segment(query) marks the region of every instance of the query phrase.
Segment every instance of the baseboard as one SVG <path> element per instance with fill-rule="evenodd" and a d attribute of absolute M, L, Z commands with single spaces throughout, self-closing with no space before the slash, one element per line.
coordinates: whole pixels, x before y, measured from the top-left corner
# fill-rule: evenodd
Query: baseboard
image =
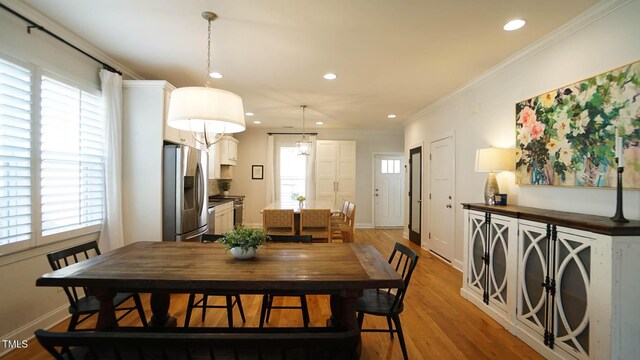
<path fill-rule="evenodd" d="M 405 227 L 402 233 L 402 235 L 403 239 L 408 240 L 409 240 L 409 237 L 408 232 L 406 228 Z"/>
<path fill-rule="evenodd" d="M 68 304 L 66 304 L 54 310 L 11 332 L 2 336 L 2 340 L 16 340 L 20 341 L 33 339 L 35 330 L 40 329 L 49 329 L 70 316 L 68 312 Z M 0 348 L 0 357 L 19 348 L 4 348 Z"/>
<path fill-rule="evenodd" d="M 463 270 L 463 262 L 460 260 L 455 259 L 452 263 L 451 263 L 453 267 L 460 271 L 461 273 Z"/>
<path fill-rule="evenodd" d="M 368 229 L 373 228 L 373 225 L 370 223 L 357 223 L 353 226 L 356 228 L 364 229 Z"/>

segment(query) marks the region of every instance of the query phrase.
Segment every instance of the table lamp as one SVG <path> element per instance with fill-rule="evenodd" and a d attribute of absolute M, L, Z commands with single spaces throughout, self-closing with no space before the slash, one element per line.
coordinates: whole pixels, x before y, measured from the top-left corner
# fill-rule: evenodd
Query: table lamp
<path fill-rule="evenodd" d="M 486 182 L 484 192 L 484 196 L 485 204 L 491 205 L 495 204 L 494 196 L 499 193 L 499 187 L 495 176 L 494 171 L 498 171 L 515 170 L 515 156 L 514 149 L 497 148 L 489 147 L 491 148 L 478 149 L 476 153 L 475 172 L 489 172 Z"/>

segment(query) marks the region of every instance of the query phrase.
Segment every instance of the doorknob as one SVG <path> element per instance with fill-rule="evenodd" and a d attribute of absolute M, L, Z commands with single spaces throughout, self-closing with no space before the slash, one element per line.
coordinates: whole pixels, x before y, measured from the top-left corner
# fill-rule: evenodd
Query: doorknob
<path fill-rule="evenodd" d="M 451 204 L 447 204 L 446 207 L 448 208 L 452 208 L 452 205 Z"/>

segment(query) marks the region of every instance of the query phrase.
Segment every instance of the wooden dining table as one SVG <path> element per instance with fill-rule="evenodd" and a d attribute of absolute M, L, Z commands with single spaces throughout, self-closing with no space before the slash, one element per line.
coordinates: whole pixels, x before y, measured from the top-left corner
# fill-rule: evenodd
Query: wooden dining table
<path fill-rule="evenodd" d="M 333 202 L 320 200 L 305 200 L 303 203 L 303 209 L 329 209 L 333 212 L 339 211 L 339 209 L 336 209 Z M 290 202 L 276 201 L 267 205 L 264 209 L 268 209 L 285 210 L 293 209 L 295 213 L 299 213 L 300 209 L 299 202 Z"/>
<path fill-rule="evenodd" d="M 85 287 L 90 294 L 96 296 L 100 302 L 97 329 L 105 329 L 117 327 L 112 299 L 117 292 L 134 292 L 151 293 L 152 326 L 175 326 L 175 319 L 168 313 L 171 293 L 188 293 L 223 292 L 249 294 L 260 294 L 280 290 L 302 292 L 309 294 L 329 294 L 331 298 L 331 326 L 338 331 L 355 329 L 357 325 L 355 304 L 364 289 L 379 288 L 399 288 L 403 286 L 401 277 L 371 244 L 308 244 L 272 243 L 260 248 L 256 257 L 248 260 L 235 259 L 230 253 L 225 253 L 223 246 L 215 243 L 165 242 L 142 241 L 133 243 L 79 263 L 43 275 L 35 281 L 37 286 Z"/>

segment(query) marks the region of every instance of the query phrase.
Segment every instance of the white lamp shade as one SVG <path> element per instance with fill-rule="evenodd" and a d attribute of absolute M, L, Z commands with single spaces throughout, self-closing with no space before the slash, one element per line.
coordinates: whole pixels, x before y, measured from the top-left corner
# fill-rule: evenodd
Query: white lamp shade
<path fill-rule="evenodd" d="M 498 171 L 515 170 L 515 154 L 514 149 L 496 148 L 486 148 L 476 150 L 476 155 L 475 172 L 487 172 Z"/>
<path fill-rule="evenodd" d="M 237 133 L 246 130 L 242 98 L 229 91 L 205 87 L 186 87 L 175 89 L 171 94 L 167 124 L 174 128 L 196 132 L 223 133 Z"/>

